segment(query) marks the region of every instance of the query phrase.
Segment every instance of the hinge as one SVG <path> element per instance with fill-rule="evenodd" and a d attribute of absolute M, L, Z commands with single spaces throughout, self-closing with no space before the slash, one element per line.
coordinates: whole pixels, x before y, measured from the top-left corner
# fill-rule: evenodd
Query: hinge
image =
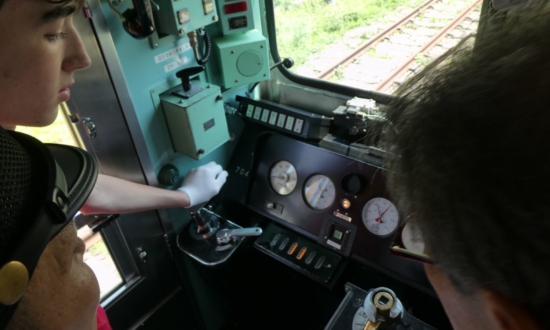
<path fill-rule="evenodd" d="M 173 261 L 174 257 L 172 249 L 172 245 L 171 245 L 169 236 L 166 234 L 164 234 L 164 239 L 168 249 L 170 256 Z"/>

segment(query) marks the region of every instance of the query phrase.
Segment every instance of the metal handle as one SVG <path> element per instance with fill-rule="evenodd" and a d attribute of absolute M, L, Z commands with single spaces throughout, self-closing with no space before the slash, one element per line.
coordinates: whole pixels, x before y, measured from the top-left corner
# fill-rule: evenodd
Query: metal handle
<path fill-rule="evenodd" d="M 235 229 L 231 230 L 225 229 L 221 230 L 216 233 L 216 237 L 219 244 L 228 244 L 233 237 L 250 236 L 258 236 L 262 234 L 262 229 L 258 227 L 252 227 L 250 228 Z"/>

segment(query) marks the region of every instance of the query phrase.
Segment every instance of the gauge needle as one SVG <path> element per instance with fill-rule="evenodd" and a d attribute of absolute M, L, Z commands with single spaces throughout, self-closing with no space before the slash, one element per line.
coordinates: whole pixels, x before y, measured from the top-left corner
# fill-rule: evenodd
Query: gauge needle
<path fill-rule="evenodd" d="M 379 217 L 375 219 L 376 222 L 380 222 L 383 223 L 383 221 L 381 220 L 384 214 L 389 210 L 390 206 L 389 206 L 380 214 L 379 212 Z"/>

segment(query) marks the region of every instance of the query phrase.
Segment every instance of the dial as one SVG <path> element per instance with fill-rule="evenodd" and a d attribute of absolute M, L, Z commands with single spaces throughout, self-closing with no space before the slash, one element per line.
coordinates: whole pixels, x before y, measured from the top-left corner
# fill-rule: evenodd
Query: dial
<path fill-rule="evenodd" d="M 336 192 L 335 187 L 333 183 L 327 176 L 321 175 L 314 175 L 308 179 L 304 187 L 304 195 L 308 204 L 312 209 L 317 210 L 322 210 L 326 209 L 331 206 L 335 199 Z"/>
<path fill-rule="evenodd" d="M 399 221 L 399 214 L 394 204 L 385 198 L 373 198 L 366 203 L 362 212 L 362 219 L 365 226 L 371 233 L 380 236 L 386 236 L 394 232 L 398 225 Z"/>
<path fill-rule="evenodd" d="M 404 227 L 401 234 L 401 239 L 406 249 L 419 253 L 424 254 L 425 244 L 423 238 L 421 234 L 418 230 L 414 230 L 413 226 L 411 222 L 407 222 Z"/>
<path fill-rule="evenodd" d="M 274 190 L 281 195 L 288 195 L 295 189 L 297 181 L 297 175 L 295 167 L 291 163 L 287 161 L 278 161 L 272 168 L 270 174 L 270 179 L 271 185 Z"/>

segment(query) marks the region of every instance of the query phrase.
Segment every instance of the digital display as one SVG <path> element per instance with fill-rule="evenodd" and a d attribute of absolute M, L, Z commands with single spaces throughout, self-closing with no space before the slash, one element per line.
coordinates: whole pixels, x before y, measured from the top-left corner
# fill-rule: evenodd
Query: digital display
<path fill-rule="evenodd" d="M 343 232 L 339 230 L 335 229 L 333 235 L 334 238 L 338 240 L 341 240 L 343 235 Z"/>
<path fill-rule="evenodd" d="M 241 16 L 237 17 L 229 18 L 229 25 L 230 29 L 238 29 L 247 27 L 248 25 L 246 16 Z"/>

